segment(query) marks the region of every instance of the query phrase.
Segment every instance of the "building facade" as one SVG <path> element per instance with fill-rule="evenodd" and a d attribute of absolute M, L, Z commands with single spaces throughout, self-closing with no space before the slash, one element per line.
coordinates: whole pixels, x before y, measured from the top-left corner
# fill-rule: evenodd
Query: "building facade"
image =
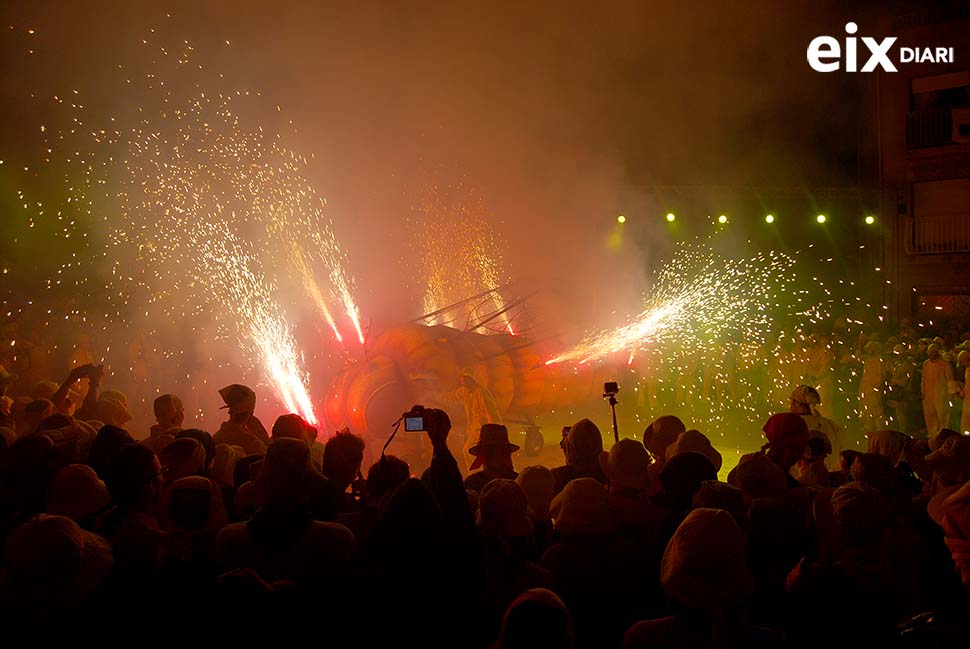
<path fill-rule="evenodd" d="M 875 133 L 877 138 L 880 211 L 886 282 L 886 301 L 896 318 L 912 317 L 916 322 L 940 324 L 951 321 L 970 323 L 970 2 L 929 3 L 918 11 L 883 17 L 880 25 L 883 36 L 896 36 L 899 47 L 953 47 L 955 61 L 951 63 L 910 63 L 898 65 L 898 72 L 878 71 L 874 86 Z"/>

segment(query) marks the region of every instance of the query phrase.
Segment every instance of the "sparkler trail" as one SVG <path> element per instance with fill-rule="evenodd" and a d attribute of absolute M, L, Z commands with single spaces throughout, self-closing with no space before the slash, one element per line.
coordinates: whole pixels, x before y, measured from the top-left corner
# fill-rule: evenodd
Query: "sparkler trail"
<path fill-rule="evenodd" d="M 156 324 L 205 315 L 218 329 L 219 337 L 254 352 L 268 381 L 286 407 L 314 421 L 307 380 L 277 289 L 289 285 L 301 286 L 340 342 L 342 337 L 330 306 L 339 304 L 362 343 L 364 339 L 345 252 L 340 248 L 325 210 L 326 204 L 306 179 L 307 160 L 266 135 L 261 127 L 246 127 L 232 104 L 250 93 L 207 92 L 202 86 L 208 77 L 191 66 L 192 48 L 187 43 L 181 53 L 172 55 L 163 47 L 161 63 L 154 62 L 140 82 L 123 72 L 122 97 L 130 96 L 137 110 L 128 116 L 107 118 L 104 129 L 92 125 L 98 118 L 88 117 L 77 90 L 70 104 L 70 122 L 63 128 L 43 129 L 48 155 L 66 166 L 68 212 L 90 214 L 95 207 L 104 217 L 107 234 L 103 252 L 89 257 L 107 259 L 111 273 L 103 290 L 122 322 L 137 312 Z M 172 80 L 190 72 L 200 78 L 193 91 L 176 93 Z M 165 63 L 173 63 L 175 72 L 163 72 Z"/>
<path fill-rule="evenodd" d="M 222 224 L 206 224 L 200 229 L 205 231 L 209 243 L 201 269 L 209 279 L 207 288 L 226 297 L 226 303 L 236 317 L 239 335 L 258 356 L 271 384 L 288 411 L 298 413 L 311 424 L 317 424 L 309 394 L 309 378 L 296 351 L 296 343 L 283 315 L 271 297 L 275 290 L 260 276 L 258 263 L 244 245 Z"/>
<path fill-rule="evenodd" d="M 477 321 L 491 313 L 503 311 L 507 305 L 499 289 L 506 283 L 503 256 L 504 242 L 496 233 L 490 223 L 490 216 L 482 199 L 460 184 L 449 188 L 432 187 L 417 209 L 416 228 L 423 252 L 419 260 L 417 271 L 425 280 L 426 288 L 423 298 L 424 313 L 431 313 L 466 299 L 470 296 L 488 293 L 482 302 L 468 302 L 462 314 L 467 322 Z M 448 324 L 460 327 L 466 323 L 457 321 L 455 313 L 442 313 L 432 324 Z M 514 336 L 516 332 L 508 312 L 502 312 L 497 319 L 503 330 Z"/>
<path fill-rule="evenodd" d="M 326 301 L 319 288 L 302 252 L 297 246 L 293 245 L 291 249 L 290 261 L 296 271 L 299 275 L 305 289 L 333 332 L 335 339 L 339 342 L 343 342 L 343 338 L 330 311 Z"/>
<path fill-rule="evenodd" d="M 603 358 L 615 352 L 627 350 L 634 350 L 648 344 L 661 342 L 676 346 L 699 346 L 730 333 L 739 339 L 764 341 L 772 322 L 770 309 L 780 307 L 779 303 L 793 279 L 790 272 L 795 262 L 793 258 L 777 253 L 763 253 L 749 259 L 733 260 L 684 249 L 661 272 L 644 310 L 628 324 L 614 330 L 593 333 L 571 349 L 547 361 L 546 365 L 570 361 L 581 363 Z"/>

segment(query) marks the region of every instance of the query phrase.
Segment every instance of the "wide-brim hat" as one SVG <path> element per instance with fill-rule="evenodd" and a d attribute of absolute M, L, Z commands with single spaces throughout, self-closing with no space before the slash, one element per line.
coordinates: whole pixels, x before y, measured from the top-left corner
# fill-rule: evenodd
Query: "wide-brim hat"
<path fill-rule="evenodd" d="M 623 439 L 612 446 L 608 454 L 604 453 L 600 460 L 601 468 L 610 479 L 613 485 L 648 491 L 650 485 L 650 476 L 648 470 L 652 460 L 646 448 L 638 440 L 630 439 Z"/>
<path fill-rule="evenodd" d="M 254 391 L 246 386 L 239 384 L 232 384 L 219 390 L 219 393 L 226 405 L 223 406 L 219 409 L 228 409 L 231 414 L 235 414 L 247 412 L 252 412 L 255 408 L 256 399 Z"/>
<path fill-rule="evenodd" d="M 478 456 L 483 449 L 491 447 L 506 447 L 512 452 L 518 451 L 521 447 L 510 442 L 507 428 L 501 424 L 489 423 L 482 425 L 478 442 L 468 449 L 468 453 L 474 456 Z M 476 458 L 472 465 L 471 469 L 475 469 L 481 466 L 482 462 L 481 458 Z"/>

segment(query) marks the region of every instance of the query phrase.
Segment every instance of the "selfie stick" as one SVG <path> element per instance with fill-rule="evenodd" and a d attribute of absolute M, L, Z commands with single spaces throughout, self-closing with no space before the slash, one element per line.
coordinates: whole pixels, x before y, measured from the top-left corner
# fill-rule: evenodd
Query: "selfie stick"
<path fill-rule="evenodd" d="M 619 440 L 618 428 L 616 414 L 616 409 L 617 401 L 614 395 L 609 395 L 609 403 L 611 407 L 612 413 L 612 422 L 615 442 L 618 442 Z"/>

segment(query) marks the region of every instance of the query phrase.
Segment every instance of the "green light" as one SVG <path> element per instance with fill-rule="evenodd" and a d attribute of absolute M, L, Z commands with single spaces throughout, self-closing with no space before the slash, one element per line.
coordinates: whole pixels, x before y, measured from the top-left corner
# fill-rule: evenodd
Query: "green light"
<path fill-rule="evenodd" d="M 818 223 L 822 224 L 826 222 L 827 218 L 824 214 L 821 214 L 817 215 L 816 219 Z"/>
<path fill-rule="evenodd" d="M 875 222 L 875 217 L 870 215 L 865 217 L 865 223 L 868 225 L 873 225 Z"/>
<path fill-rule="evenodd" d="M 775 218 L 772 214 L 768 214 L 765 218 L 765 222 L 770 224 L 774 222 Z"/>
<path fill-rule="evenodd" d="M 624 214 L 623 216 L 622 214 L 617 217 L 617 222 L 621 224 L 625 223 L 626 222 L 626 218 Z"/>
<path fill-rule="evenodd" d="M 671 223 L 675 221 L 676 217 L 674 213 L 671 212 L 666 214 L 666 220 Z"/>
<path fill-rule="evenodd" d="M 728 222 L 728 218 L 726 215 L 722 214 L 718 217 L 718 222 L 721 224 L 725 224 Z"/>

